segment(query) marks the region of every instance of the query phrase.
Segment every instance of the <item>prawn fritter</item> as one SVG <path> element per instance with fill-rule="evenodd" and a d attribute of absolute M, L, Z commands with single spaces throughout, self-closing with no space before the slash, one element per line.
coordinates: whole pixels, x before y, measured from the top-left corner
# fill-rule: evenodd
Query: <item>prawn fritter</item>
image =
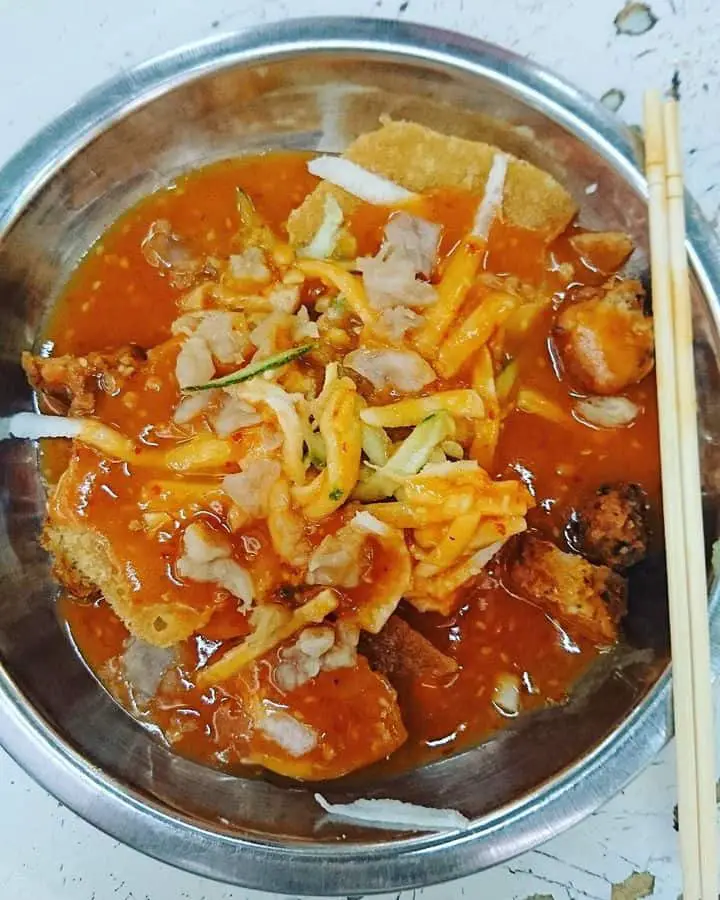
<path fill-rule="evenodd" d="M 654 362 L 653 324 L 651 317 L 645 315 L 643 304 L 644 290 L 638 281 L 610 281 L 600 289 L 582 289 L 577 300 L 564 307 L 557 318 L 554 335 L 566 371 L 579 387 L 594 394 L 613 395 L 640 381 L 652 370 Z"/>
<path fill-rule="evenodd" d="M 606 566 L 596 566 L 580 556 L 563 552 L 551 543 L 531 535 L 524 535 L 517 541 L 515 557 L 507 564 L 507 586 L 515 593 L 537 604 L 571 632 L 584 636 L 601 645 L 608 645 L 617 641 L 619 621 L 626 611 L 626 581 Z"/>
<path fill-rule="evenodd" d="M 130 344 L 111 351 L 99 352 L 93 351 L 83 356 L 65 355 L 46 358 L 26 352 L 22 354 L 21 363 L 30 384 L 40 395 L 43 405 L 51 412 L 70 415 L 88 415 L 94 411 L 97 395 L 103 391 L 110 394 L 118 391 L 122 382 L 140 368 L 146 362 L 146 352 L 137 345 Z"/>
<path fill-rule="evenodd" d="M 577 549 L 592 562 L 609 566 L 617 570 L 624 570 L 640 562 L 646 557 L 649 538 L 648 511 L 648 497 L 639 485 L 631 483 L 604 484 L 577 509 L 575 526 Z"/>

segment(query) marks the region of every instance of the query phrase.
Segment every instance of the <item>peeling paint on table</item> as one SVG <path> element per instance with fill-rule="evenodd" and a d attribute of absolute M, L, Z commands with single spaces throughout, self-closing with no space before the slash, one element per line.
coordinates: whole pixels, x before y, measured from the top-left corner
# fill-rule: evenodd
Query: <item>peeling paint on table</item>
<path fill-rule="evenodd" d="M 689 186 L 716 227 L 720 222 L 720 137 L 718 117 L 720 90 L 720 7 L 715 0 L 651 0 L 647 13 L 635 12 L 630 26 L 621 0 L 507 0 L 499 4 L 475 0 L 346 0 L 342 13 L 406 19 L 459 30 L 502 45 L 545 64 L 613 107 L 631 124 L 639 123 L 642 92 L 648 85 L 668 89 L 675 70 L 681 82 Z M 91 5 L 79 0 L 0 0 L 0 86 L 0 164 L 37 130 L 100 81 L 143 60 L 182 44 L 262 22 L 339 11 L 329 0 L 201 0 L 96 0 Z M 675 802 L 674 749 L 670 744 L 635 782 L 588 820 L 529 853 L 495 869 L 447 885 L 383 895 L 384 900 L 522 900 L 604 900 L 633 896 L 617 886 L 650 886 L 632 874 L 649 872 L 654 878 L 652 898 L 676 900 L 681 889 L 673 809 Z M 175 870 L 126 848 L 86 824 L 40 789 L 0 750 L 0 895 L 3 900 L 278 900 L 278 895 L 243 891 Z"/>

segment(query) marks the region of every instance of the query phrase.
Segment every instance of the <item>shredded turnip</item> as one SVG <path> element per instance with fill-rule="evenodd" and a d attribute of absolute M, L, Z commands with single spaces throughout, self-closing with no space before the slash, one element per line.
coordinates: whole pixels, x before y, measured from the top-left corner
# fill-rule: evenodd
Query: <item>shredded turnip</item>
<path fill-rule="evenodd" d="M 344 190 L 360 199 L 377 205 L 392 206 L 405 203 L 414 198 L 416 194 L 385 178 L 369 171 L 355 163 L 341 157 L 321 156 L 307 163 L 310 173 Z"/>
<path fill-rule="evenodd" d="M 224 589 L 241 601 L 242 609 L 249 609 L 254 599 L 255 592 L 251 576 L 238 562 L 231 557 L 232 549 L 228 541 L 221 535 L 213 531 L 201 522 L 193 522 L 184 530 L 182 542 L 181 553 L 176 562 L 176 570 L 179 577 L 202 583 L 213 583 Z"/>
<path fill-rule="evenodd" d="M 266 424 L 259 428 L 257 434 L 257 443 L 256 445 L 258 453 L 270 454 L 281 447 L 283 443 L 283 434 L 279 431 L 271 426 Z"/>
<path fill-rule="evenodd" d="M 392 828 L 397 830 L 418 831 L 449 831 L 465 829 L 471 824 L 469 819 L 456 810 L 425 807 L 393 799 L 359 799 L 353 802 L 344 804 L 332 804 L 317 792 L 314 796 L 318 804 L 330 815 L 350 821 L 365 823 L 371 826 Z"/>
<path fill-rule="evenodd" d="M 171 330 L 174 335 L 196 335 L 205 340 L 212 354 L 218 362 L 228 365 L 242 363 L 250 347 L 249 337 L 241 314 L 219 310 L 189 312 L 172 322 Z"/>
<path fill-rule="evenodd" d="M 224 311 L 212 311 L 205 314 L 197 330 L 197 334 L 204 338 L 212 354 L 218 362 L 229 365 L 243 362 L 250 345 L 249 338 L 246 330 L 237 328 L 237 315 Z"/>
<path fill-rule="evenodd" d="M 582 421 L 596 427 L 609 429 L 626 427 L 634 421 L 640 412 L 640 408 L 633 402 L 624 396 L 594 396 L 575 402 L 574 409 L 577 417 Z"/>
<path fill-rule="evenodd" d="M 151 698 L 155 693 L 164 673 L 176 661 L 176 652 L 174 648 L 163 648 L 151 645 L 136 637 L 132 636 L 125 643 L 125 648 L 121 658 L 125 677 L 136 700 L 142 703 Z"/>
<path fill-rule="evenodd" d="M 405 212 L 399 212 L 391 217 L 385 228 L 385 242 L 388 248 L 401 254 L 412 262 L 415 271 L 429 278 L 434 266 L 441 229 L 441 226 Z"/>
<path fill-rule="evenodd" d="M 183 425 L 190 422 L 205 410 L 213 397 L 213 391 L 206 391 L 184 397 L 177 406 L 173 415 L 173 420 L 176 424 Z"/>
<path fill-rule="evenodd" d="M 244 611 L 248 610 L 253 602 L 255 594 L 254 586 L 250 573 L 232 558 L 223 558 L 212 564 L 213 573 L 215 577 L 212 579 L 234 597 L 241 601 L 239 608 Z"/>
<path fill-rule="evenodd" d="M 44 415 L 28 412 L 20 412 L 4 420 L 7 430 L 7 436 L 35 440 L 46 438 L 76 438 L 80 435 L 84 423 L 83 419 Z"/>
<path fill-rule="evenodd" d="M 258 360 L 274 355 L 281 350 L 281 340 L 286 333 L 294 329 L 295 319 L 291 314 L 276 310 L 265 317 L 250 333 L 250 339 L 257 349 L 257 353 L 253 359 Z"/>
<path fill-rule="evenodd" d="M 512 718 L 520 712 L 520 693 L 521 681 L 518 675 L 506 673 L 500 673 L 496 679 L 492 700 L 493 703 L 502 714 Z"/>
<path fill-rule="evenodd" d="M 230 552 L 229 546 L 225 540 L 201 523 L 197 522 L 188 525 L 183 536 L 183 556 L 179 562 L 184 566 L 186 562 L 199 565 L 203 565 L 228 556 Z"/>
<path fill-rule="evenodd" d="M 127 460 L 135 456 L 135 445 L 125 436 L 111 427 L 91 418 L 50 416 L 26 412 L 16 414 L 7 419 L 3 419 L 0 429 L 0 439 L 15 437 L 36 440 L 46 438 L 62 438 L 77 439 L 99 450 L 108 457 Z"/>
<path fill-rule="evenodd" d="M 310 726 L 299 721 L 289 714 L 280 710 L 269 709 L 262 711 L 256 720 L 257 727 L 271 740 L 277 744 L 291 756 L 297 758 L 305 755 L 316 747 L 318 740 L 318 735 Z"/>
<path fill-rule="evenodd" d="M 497 554 L 502 548 L 507 540 L 502 540 L 494 543 L 477 551 L 471 558 L 470 562 L 475 574 L 479 574 L 485 567 Z"/>
<path fill-rule="evenodd" d="M 394 306 L 382 310 L 373 329 L 378 333 L 394 342 L 400 342 L 408 331 L 416 329 L 422 325 L 424 321 L 423 317 L 408 307 L 400 306 Z"/>
<path fill-rule="evenodd" d="M 178 383 L 181 389 L 210 381 L 215 376 L 215 365 L 208 345 L 202 337 L 194 334 L 184 342 L 177 356 L 175 372 Z"/>
<path fill-rule="evenodd" d="M 335 534 L 326 535 L 310 557 L 306 579 L 308 584 L 313 584 L 351 588 L 355 587 L 360 583 L 363 561 L 362 550 L 368 533 L 345 525 Z"/>
<path fill-rule="evenodd" d="M 300 304 L 300 289 L 299 285 L 281 285 L 271 289 L 267 294 L 267 299 L 274 310 L 291 314 L 296 312 Z"/>
<path fill-rule="evenodd" d="M 362 510 L 357 512 L 349 524 L 354 528 L 367 533 L 379 536 L 387 536 L 390 532 L 390 527 L 367 511 Z"/>
<path fill-rule="evenodd" d="M 245 462 L 242 472 L 225 476 L 222 483 L 223 489 L 240 508 L 252 519 L 267 515 L 268 504 L 270 493 L 274 485 L 281 475 L 281 467 L 279 463 L 273 460 L 256 459 Z"/>
<path fill-rule="evenodd" d="M 271 273 L 267 265 L 265 255 L 262 249 L 258 247 L 249 247 L 240 254 L 231 255 L 229 259 L 230 267 L 230 272 L 233 278 L 240 281 L 251 281 L 265 283 L 271 280 Z"/>
<path fill-rule="evenodd" d="M 283 434 L 283 459 L 285 471 L 294 483 L 303 483 L 305 470 L 303 463 L 303 446 L 304 440 L 302 424 L 295 405 L 298 400 L 302 399 L 301 395 L 288 393 L 281 386 L 258 379 L 253 380 L 235 387 L 233 395 L 252 404 L 264 403 L 274 412 Z"/>
<path fill-rule="evenodd" d="M 435 289 L 429 284 L 416 278 L 416 271 L 412 260 L 398 252 L 387 252 L 382 247 L 380 253 L 375 257 L 358 258 L 356 265 L 362 276 L 369 302 L 377 309 L 398 306 L 423 307 L 433 304 L 437 298 Z"/>
<path fill-rule="evenodd" d="M 241 429 L 260 424 L 263 420 L 262 415 L 250 404 L 237 398 L 226 395 L 221 406 L 211 421 L 213 429 L 218 436 L 223 438 L 228 437 Z M 199 397 L 212 393 L 212 391 L 199 393 Z"/>
<path fill-rule="evenodd" d="M 315 677 L 322 671 L 328 671 L 346 667 L 353 667 L 357 661 L 357 647 L 359 640 L 359 628 L 351 623 L 339 622 L 335 629 L 328 626 L 310 627 L 301 632 L 295 644 L 281 651 L 281 661 L 274 671 L 274 681 L 283 691 L 291 691 Z"/>
<path fill-rule="evenodd" d="M 295 343 L 302 343 L 309 340 L 316 340 L 320 338 L 319 328 L 316 322 L 310 320 L 308 310 L 306 306 L 301 306 L 294 318 L 292 330 L 292 338 Z"/>
<path fill-rule="evenodd" d="M 321 660 L 321 667 L 325 672 L 348 667 L 355 667 L 357 663 L 357 651 L 360 635 L 360 628 L 355 623 L 340 620 L 336 625 L 335 643 L 332 648 L 325 653 Z"/>
<path fill-rule="evenodd" d="M 362 275 L 369 302 L 377 309 L 402 306 L 421 307 L 434 303 L 436 299 L 435 289 L 428 283 L 417 278 L 419 274 L 428 276 L 433 269 L 440 227 L 405 213 L 400 213 L 392 218 L 385 228 L 383 244 L 375 257 L 359 258 L 355 264 Z"/>
<path fill-rule="evenodd" d="M 486 240 L 489 234 L 491 225 L 497 214 L 501 209 L 508 164 L 508 157 L 502 153 L 497 153 L 494 157 L 485 187 L 485 191 L 476 213 L 472 233 L 476 237 Z"/>
<path fill-rule="evenodd" d="M 418 392 L 424 387 L 436 380 L 437 376 L 432 367 L 415 351 L 405 350 L 383 349 L 378 350 L 358 349 L 348 354 L 343 361 L 344 366 L 355 371 L 372 383 L 376 389 L 390 388 L 402 393 Z"/>
<path fill-rule="evenodd" d="M 306 247 L 300 250 L 299 255 L 306 258 L 323 259 L 329 258 L 335 250 L 343 221 L 343 211 L 333 196 L 327 195 L 324 200 L 323 220 L 312 240 Z"/>
<path fill-rule="evenodd" d="M 335 634 L 333 629 L 328 626 L 319 626 L 315 627 L 310 627 L 301 632 L 295 645 L 304 655 L 319 658 L 325 653 L 330 650 L 335 641 Z"/>

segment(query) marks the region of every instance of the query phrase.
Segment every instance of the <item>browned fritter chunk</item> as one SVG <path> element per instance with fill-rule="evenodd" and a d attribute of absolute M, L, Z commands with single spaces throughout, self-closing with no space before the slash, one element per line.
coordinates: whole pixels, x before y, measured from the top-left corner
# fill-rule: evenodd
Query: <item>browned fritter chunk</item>
<path fill-rule="evenodd" d="M 625 232 L 585 232 L 570 237 L 570 244 L 588 266 L 598 271 L 609 275 L 618 271 L 625 263 L 633 251 L 633 241 Z"/>
<path fill-rule="evenodd" d="M 213 607 L 196 608 L 165 600 L 161 596 L 152 604 L 138 604 L 127 578 L 123 576 L 123 566 L 106 539 L 91 528 L 50 522 L 46 525 L 42 539 L 43 546 L 53 557 L 53 574 L 74 596 L 87 597 L 101 593 L 118 616 L 133 634 L 150 644 L 161 647 L 169 647 L 184 639 L 207 623 L 213 611 Z"/>
<path fill-rule="evenodd" d="M 130 344 L 111 351 L 91 352 L 84 356 L 65 355 L 45 358 L 24 351 L 21 361 L 23 368 L 32 387 L 40 394 L 42 402 L 52 413 L 75 416 L 90 415 L 94 410 L 98 392 L 115 393 L 121 386 L 122 382 L 140 368 L 146 360 L 146 352 L 136 345 Z"/>
<path fill-rule="evenodd" d="M 649 537 L 648 512 L 648 497 L 640 486 L 632 483 L 616 483 L 602 486 L 578 508 L 576 515 L 576 534 L 577 546 L 581 553 L 594 563 L 606 565 L 618 570 L 624 570 L 640 562 L 646 556 Z"/>
<path fill-rule="evenodd" d="M 425 681 L 435 681 L 456 672 L 459 668 L 457 662 L 441 652 L 426 638 L 397 615 L 393 615 L 378 634 L 363 634 L 361 641 L 361 650 L 370 662 L 372 668 L 384 675 L 392 682 L 396 679 L 419 679 Z"/>
<path fill-rule="evenodd" d="M 511 591 L 535 603 L 559 621 L 569 632 L 584 636 L 601 645 L 609 645 L 617 640 L 619 622 L 626 610 L 626 581 L 606 566 L 595 566 L 580 556 L 563 552 L 554 545 L 531 534 L 525 534 L 516 543 L 516 553 L 507 566 L 506 584 Z"/>
<path fill-rule="evenodd" d="M 554 337 L 567 372 L 580 387 L 594 394 L 607 395 L 617 394 L 629 386 L 642 380 L 652 369 L 654 361 L 653 321 L 651 317 L 645 315 L 643 308 L 644 290 L 637 280 L 618 281 L 612 280 L 599 289 L 584 289 L 578 292 L 576 300 L 563 308 L 556 321 Z"/>

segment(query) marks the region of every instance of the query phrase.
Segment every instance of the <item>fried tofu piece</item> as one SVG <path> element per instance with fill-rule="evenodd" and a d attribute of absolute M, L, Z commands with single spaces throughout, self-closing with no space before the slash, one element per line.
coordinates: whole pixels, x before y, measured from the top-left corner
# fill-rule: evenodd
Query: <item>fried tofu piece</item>
<path fill-rule="evenodd" d="M 389 122 L 377 130 L 360 136 L 345 150 L 344 157 L 413 191 L 420 193 L 443 187 L 462 189 L 482 195 L 494 157 L 500 151 L 492 145 L 441 134 L 411 122 Z M 539 232 L 549 241 L 562 232 L 577 212 L 577 207 L 571 195 L 549 174 L 526 162 L 511 156 L 506 177 L 502 209 L 503 220 L 511 225 Z M 292 244 L 300 247 L 309 243 L 323 221 L 325 197 L 332 196 L 339 204 L 347 218 L 361 202 L 345 191 L 327 183 L 321 183 L 291 215 L 288 221 L 288 232 Z"/>
<path fill-rule="evenodd" d="M 601 288 L 582 289 L 574 300 L 564 307 L 558 316 L 553 333 L 566 371 L 578 386 L 594 394 L 613 395 L 640 381 L 652 370 L 654 363 L 654 333 L 652 317 L 645 315 L 643 307 L 644 290 L 637 280 L 611 280 Z"/>
<path fill-rule="evenodd" d="M 361 639 L 361 650 L 369 661 L 373 669 L 385 676 L 391 681 L 408 679 L 426 682 L 437 681 L 458 671 L 457 662 L 437 649 L 431 642 L 397 615 L 393 615 L 377 635 L 364 634 Z"/>
<path fill-rule="evenodd" d="M 638 563 L 646 557 L 650 533 L 648 518 L 648 497 L 638 484 L 628 483 L 604 484 L 580 505 L 576 513 L 577 547 L 591 562 L 606 565 L 620 572 Z"/>
<path fill-rule="evenodd" d="M 624 578 L 605 566 L 596 566 L 580 556 L 563 552 L 550 542 L 531 534 L 522 536 L 517 542 L 515 555 L 508 563 L 506 573 L 506 585 L 512 592 L 535 603 L 573 633 L 589 638 L 598 645 L 610 645 L 618 639 L 618 625 L 626 610 L 627 585 Z"/>
<path fill-rule="evenodd" d="M 634 248 L 631 237 L 623 232 L 586 232 L 572 236 L 569 243 L 587 265 L 596 270 L 609 275 L 618 271 L 632 254 Z"/>
<path fill-rule="evenodd" d="M 123 568 L 106 539 L 89 526 L 47 523 L 42 540 L 44 548 L 53 556 L 53 574 L 75 596 L 86 597 L 101 593 L 118 616 L 133 634 L 150 644 L 160 647 L 169 647 L 184 639 L 207 623 L 215 606 L 196 607 L 182 604 L 175 597 L 164 600 L 161 596 L 153 603 L 138 603 L 130 582 L 123 572 Z"/>

